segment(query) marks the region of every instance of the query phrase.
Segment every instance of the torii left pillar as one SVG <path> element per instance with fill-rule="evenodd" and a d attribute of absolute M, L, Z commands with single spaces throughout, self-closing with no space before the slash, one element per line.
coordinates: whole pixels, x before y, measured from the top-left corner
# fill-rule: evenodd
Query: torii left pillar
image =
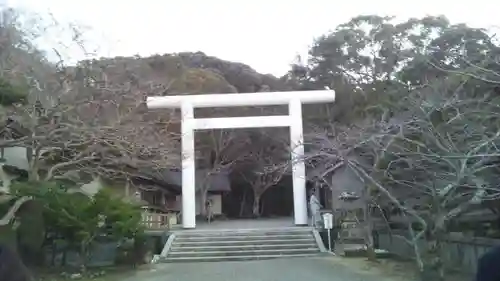
<path fill-rule="evenodd" d="M 196 224 L 196 192 L 195 188 L 196 184 L 195 182 L 196 176 L 194 130 L 194 109 L 192 104 L 188 102 L 184 102 L 181 106 L 182 121 L 182 125 L 181 129 L 182 139 L 181 143 L 182 147 L 182 205 L 182 213 L 181 213 L 183 228 L 194 228 Z"/>

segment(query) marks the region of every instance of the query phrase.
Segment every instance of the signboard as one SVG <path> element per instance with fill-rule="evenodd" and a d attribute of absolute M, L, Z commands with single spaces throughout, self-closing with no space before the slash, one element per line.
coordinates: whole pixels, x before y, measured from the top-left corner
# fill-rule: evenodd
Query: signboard
<path fill-rule="evenodd" d="M 332 229 L 333 229 L 333 214 L 329 213 L 324 213 L 323 216 L 324 228 L 329 230 Z"/>

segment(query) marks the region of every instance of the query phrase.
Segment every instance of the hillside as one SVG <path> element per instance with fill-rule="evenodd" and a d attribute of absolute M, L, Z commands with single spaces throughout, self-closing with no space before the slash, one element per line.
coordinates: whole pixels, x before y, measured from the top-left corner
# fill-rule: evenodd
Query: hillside
<path fill-rule="evenodd" d="M 284 81 L 271 75 L 259 73 L 249 66 L 245 64 L 228 61 L 199 52 L 193 53 L 183 52 L 185 53 L 157 55 L 149 57 L 124 57 L 104 58 L 97 60 L 82 61 L 74 68 L 68 69 L 73 81 L 80 81 L 79 77 L 84 77 L 89 83 L 102 90 L 92 94 L 92 99 L 117 102 L 121 101 L 127 104 L 136 103 L 148 96 L 153 96 L 218 93 L 240 93 L 294 90 Z M 198 117 L 246 116 L 251 115 L 261 115 L 263 107 L 244 107 L 246 108 L 219 109 L 221 108 L 202 109 L 195 111 Z M 264 114 L 286 114 L 287 108 L 283 107 L 264 108 Z M 155 116 L 163 116 L 172 122 L 172 117 L 180 115 L 172 115 L 170 110 L 156 110 Z M 95 118 L 112 118 L 102 110 L 100 115 L 94 114 Z"/>
<path fill-rule="evenodd" d="M 201 52 L 191 53 L 184 53 L 157 55 L 149 57 L 117 57 L 81 62 L 78 67 L 90 68 L 92 75 L 98 80 L 105 81 L 109 85 L 124 85 L 128 83 L 135 84 L 140 89 L 146 91 L 150 94 L 160 95 L 190 94 L 247 92 L 272 91 L 282 91 L 288 89 L 284 82 L 274 76 L 258 73 L 248 65 L 228 61 L 207 55 Z"/>

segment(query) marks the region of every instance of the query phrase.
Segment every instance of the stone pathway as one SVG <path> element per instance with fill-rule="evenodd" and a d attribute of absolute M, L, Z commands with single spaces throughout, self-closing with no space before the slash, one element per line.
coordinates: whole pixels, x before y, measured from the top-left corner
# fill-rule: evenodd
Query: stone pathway
<path fill-rule="evenodd" d="M 187 263 L 172 263 L 155 265 L 153 270 L 139 272 L 125 281 L 288 281 L 292 280 L 303 281 L 392 281 L 387 278 L 383 278 L 379 276 L 375 277 L 360 273 L 353 272 L 353 270 L 335 262 L 331 257 L 314 257 L 310 258 L 296 258 L 243 262 L 227 262 Z"/>

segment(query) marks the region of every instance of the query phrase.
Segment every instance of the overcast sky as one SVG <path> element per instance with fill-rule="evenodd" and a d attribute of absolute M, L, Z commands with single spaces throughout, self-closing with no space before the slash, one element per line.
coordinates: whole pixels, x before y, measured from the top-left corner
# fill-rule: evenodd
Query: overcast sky
<path fill-rule="evenodd" d="M 185 51 L 200 51 L 224 59 L 248 64 L 260 72 L 273 74 L 279 76 L 285 73 L 297 54 L 305 55 L 314 38 L 357 15 L 365 14 L 394 15 L 401 19 L 431 15 L 445 14 L 452 22 L 464 22 L 476 27 L 493 27 L 500 26 L 497 9 L 492 9 L 492 0 L 474 0 L 474 6 L 453 0 L 423 0 L 419 1 L 371 0 L 344 1 L 328 0 L 265 0 L 242 1 L 220 0 L 144 0 L 138 1 L 128 0 L 8 0 L 12 6 L 23 7 L 42 14 L 52 13 L 54 18 L 60 22 L 77 22 L 91 28 L 87 35 L 89 49 L 94 50 L 97 45 L 99 56 L 128 56 L 138 54 L 142 56 Z M 52 32 L 44 45 L 48 47 L 54 40 L 63 41 L 69 40 L 68 33 Z M 83 52 L 72 49 L 67 54 L 74 62 L 84 57 Z"/>

